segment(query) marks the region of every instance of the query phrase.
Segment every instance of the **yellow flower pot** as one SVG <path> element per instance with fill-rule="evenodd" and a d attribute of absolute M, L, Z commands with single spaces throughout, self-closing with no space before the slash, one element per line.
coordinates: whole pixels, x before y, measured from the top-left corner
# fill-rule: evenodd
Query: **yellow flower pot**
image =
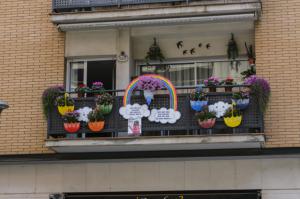
<path fill-rule="evenodd" d="M 73 112 L 75 108 L 75 106 L 58 106 L 58 111 L 61 115 L 65 115 L 65 113 L 69 112 Z"/>
<path fill-rule="evenodd" d="M 242 116 L 235 116 L 237 117 L 231 116 L 233 117 L 224 117 L 224 121 L 227 126 L 232 128 L 236 127 L 240 125 L 242 121 Z"/>

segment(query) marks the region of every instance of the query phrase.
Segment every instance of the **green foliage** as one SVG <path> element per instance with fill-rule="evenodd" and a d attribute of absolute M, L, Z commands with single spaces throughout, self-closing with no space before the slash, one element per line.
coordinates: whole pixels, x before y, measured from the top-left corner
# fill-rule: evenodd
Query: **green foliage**
<path fill-rule="evenodd" d="M 97 109 L 95 109 L 88 114 L 88 118 L 90 122 L 93 122 L 104 121 L 104 117 L 100 110 L 96 108 Z"/>
<path fill-rule="evenodd" d="M 195 89 L 195 91 L 190 94 L 190 100 L 195 101 L 206 101 L 207 99 L 207 95 L 203 90 L 203 89 L 199 87 Z"/>
<path fill-rule="evenodd" d="M 255 66 L 252 65 L 250 68 L 250 69 L 247 70 L 240 73 L 243 77 L 241 78 L 245 79 L 251 76 L 256 74 L 256 71 Z"/>
<path fill-rule="evenodd" d="M 80 121 L 78 121 L 79 113 L 75 111 L 71 112 L 67 112 L 64 116 L 63 114 L 63 120 L 67 123 L 76 123 Z"/>
<path fill-rule="evenodd" d="M 215 112 L 211 112 L 209 111 L 207 106 L 205 106 L 203 110 L 203 111 L 196 113 L 195 115 L 198 120 L 203 121 L 210 119 L 216 118 L 216 114 Z"/>
<path fill-rule="evenodd" d="M 265 91 L 263 87 L 260 85 L 256 83 L 252 85 L 251 86 L 251 93 L 253 93 L 254 98 L 257 102 L 259 105 L 259 109 L 263 114 L 266 111 L 267 107 L 270 97 L 270 92 Z"/>
<path fill-rule="evenodd" d="M 43 93 L 42 98 L 42 102 L 43 112 L 46 118 L 48 118 L 49 112 L 49 111 L 53 110 L 53 108 L 55 104 L 56 98 L 63 95 L 64 89 L 62 86 L 54 86 L 46 89 Z"/>
<path fill-rule="evenodd" d="M 233 108 L 228 108 L 225 113 L 223 117 L 233 117 L 231 116 L 235 117 L 243 115 L 242 114 L 240 110 L 236 109 L 235 105 Z"/>
<path fill-rule="evenodd" d="M 232 94 L 232 99 L 238 100 L 241 99 L 249 99 L 249 92 L 245 91 L 238 91 L 240 92 L 236 92 Z"/>
<path fill-rule="evenodd" d="M 75 102 L 74 101 L 71 97 L 67 96 L 66 97 L 64 96 L 58 96 L 56 99 L 56 105 L 59 106 L 73 106 Z"/>
<path fill-rule="evenodd" d="M 156 38 L 153 38 L 154 42 L 150 47 L 145 58 L 147 62 L 147 63 L 152 60 L 156 61 L 159 60 L 161 62 L 165 59 L 158 44 L 157 43 Z"/>
<path fill-rule="evenodd" d="M 113 96 L 108 93 L 103 93 L 99 95 L 96 99 L 96 104 L 99 105 L 109 105 L 113 103 Z"/>

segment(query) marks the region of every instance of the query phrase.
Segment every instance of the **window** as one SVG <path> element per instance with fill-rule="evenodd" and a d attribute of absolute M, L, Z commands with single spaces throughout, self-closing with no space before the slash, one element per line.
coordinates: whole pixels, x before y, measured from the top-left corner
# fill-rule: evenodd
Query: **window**
<path fill-rule="evenodd" d="M 213 62 L 194 62 L 178 63 L 174 63 L 146 65 L 140 65 L 141 74 L 147 74 L 152 73 L 161 75 L 171 80 L 174 85 L 178 87 L 183 86 L 193 86 L 201 84 L 206 79 L 211 76 L 215 76 L 221 79 L 225 79 L 229 76 L 235 79 L 236 82 L 240 82 L 242 81 L 240 73 L 243 71 L 248 69 L 248 61 L 240 61 L 236 71 L 235 63 L 232 67 L 229 61 L 217 61 Z"/>
<path fill-rule="evenodd" d="M 116 64 L 114 60 L 94 60 L 90 61 L 84 60 L 86 61 L 71 61 L 68 63 L 67 76 L 67 89 L 70 91 L 74 91 L 80 84 L 84 84 L 90 87 L 91 87 L 93 82 L 98 81 L 102 81 L 104 85 L 104 89 L 111 90 L 115 88 L 115 66 Z"/>

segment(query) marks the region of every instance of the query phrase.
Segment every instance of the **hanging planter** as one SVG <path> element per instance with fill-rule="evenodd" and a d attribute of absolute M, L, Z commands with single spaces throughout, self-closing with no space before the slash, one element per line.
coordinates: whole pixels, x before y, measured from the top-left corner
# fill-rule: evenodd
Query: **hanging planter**
<path fill-rule="evenodd" d="M 65 131 L 67 131 L 69 133 L 76 133 L 80 128 L 80 123 L 78 122 L 76 123 L 64 123 L 64 127 Z"/>
<path fill-rule="evenodd" d="M 249 92 L 245 91 L 241 91 L 239 92 L 233 93 L 232 100 L 235 105 L 236 103 L 236 108 L 240 110 L 244 110 L 248 108 L 250 101 L 249 96 Z"/>
<path fill-rule="evenodd" d="M 152 77 L 145 75 L 140 77 L 139 76 L 139 80 L 137 84 L 137 89 L 142 90 L 147 104 L 149 106 L 154 98 L 154 91 L 161 89 L 163 87 L 161 81 Z"/>
<path fill-rule="evenodd" d="M 111 113 L 113 106 L 113 96 L 108 93 L 105 92 L 101 94 L 96 98 L 96 103 L 97 107 L 103 115 L 107 115 Z"/>
<path fill-rule="evenodd" d="M 60 96 L 56 98 L 56 102 L 58 110 L 58 111 L 61 115 L 65 115 L 66 113 L 74 111 L 75 107 L 74 105 L 74 101 L 73 99 L 69 97 L 67 93 L 66 92 L 64 96 Z"/>
<path fill-rule="evenodd" d="M 196 100 L 198 101 L 192 101 L 191 99 L 190 104 L 191 108 L 195 111 L 200 112 L 198 111 L 202 111 L 204 106 L 207 106 L 208 102 L 209 101 L 202 101 Z"/>
<path fill-rule="evenodd" d="M 229 108 L 226 112 L 224 116 L 224 121 L 226 125 L 227 126 L 233 128 L 237 127 L 241 124 L 242 120 L 242 116 L 239 110 L 235 109 L 233 104 L 232 108 Z"/>
<path fill-rule="evenodd" d="M 149 61 L 158 61 L 162 62 L 165 59 L 159 46 L 157 43 L 157 42 L 156 38 L 153 38 L 154 42 L 153 43 L 150 47 L 145 58 L 147 63 L 149 63 Z"/>
<path fill-rule="evenodd" d="M 212 128 L 215 125 L 216 121 L 216 114 L 215 112 L 211 112 L 209 111 L 207 106 L 205 106 L 201 112 L 197 113 L 196 112 L 196 117 L 198 121 L 199 126 L 206 129 Z"/>
<path fill-rule="evenodd" d="M 93 132 L 101 132 L 99 131 L 103 130 L 104 126 L 105 123 L 103 114 L 102 113 L 97 107 L 96 109 L 95 109 L 88 114 L 88 125 L 89 129 Z"/>
<path fill-rule="evenodd" d="M 67 131 L 69 133 L 76 133 L 80 128 L 80 122 L 78 121 L 79 113 L 75 111 L 71 112 L 67 112 L 63 117 L 64 121 L 64 127 L 65 131 Z"/>

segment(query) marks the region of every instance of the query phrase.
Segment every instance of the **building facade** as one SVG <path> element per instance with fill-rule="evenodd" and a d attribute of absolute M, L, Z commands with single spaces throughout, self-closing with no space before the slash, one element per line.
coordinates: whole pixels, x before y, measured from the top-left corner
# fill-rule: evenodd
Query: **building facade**
<path fill-rule="evenodd" d="M 131 1 L 40 0 L 24 1 L 9 0 L 0 3 L 2 14 L 0 18 L 1 29 L 0 82 L 2 87 L 0 99 L 7 101 L 10 107 L 2 112 L 0 123 L 0 160 L 0 198 L 99 198 L 163 198 L 167 196 L 177 198 L 262 198 L 295 199 L 300 197 L 300 161 L 299 156 L 300 136 L 299 75 L 300 17 L 300 3 L 296 0 L 282 1 L 278 0 L 184 1 L 171 0 Z M 239 83 L 243 81 L 240 73 L 250 68 L 245 44 L 254 46 L 256 75 L 270 82 L 271 95 L 267 110 L 264 114 L 258 111 L 258 103 L 251 102 L 249 107 L 243 114 L 244 120 L 241 128 L 229 129 L 221 125 L 217 129 L 205 130 L 198 128 L 189 106 L 189 93 L 205 79 L 214 76 L 225 79 L 229 76 Z M 137 77 L 153 72 L 169 79 L 176 88 L 178 97 L 178 108 L 182 117 L 174 124 L 160 124 L 143 121 L 142 130 L 144 136 L 127 137 L 127 123 L 119 113 L 126 87 Z M 106 126 L 102 134 L 87 133 L 83 130 L 75 136 L 66 134 L 57 111 L 53 109 L 47 119 L 43 114 L 41 99 L 44 89 L 61 84 L 74 100 L 77 107 L 93 106 L 94 98 L 88 94 L 80 99 L 74 91 L 79 84 L 85 84 L 91 87 L 94 81 L 102 81 L 106 90 L 114 95 L 113 112 L 106 117 Z M 163 60 L 144 60 L 155 40 L 164 56 Z M 227 59 L 228 44 L 233 33 L 240 54 L 234 59 Z M 229 97 L 220 86 L 215 94 L 208 96 L 215 102 Z M 154 106 L 170 106 L 168 97 L 156 96 L 153 101 Z M 132 97 L 137 103 L 144 99 L 136 95 Z"/>

